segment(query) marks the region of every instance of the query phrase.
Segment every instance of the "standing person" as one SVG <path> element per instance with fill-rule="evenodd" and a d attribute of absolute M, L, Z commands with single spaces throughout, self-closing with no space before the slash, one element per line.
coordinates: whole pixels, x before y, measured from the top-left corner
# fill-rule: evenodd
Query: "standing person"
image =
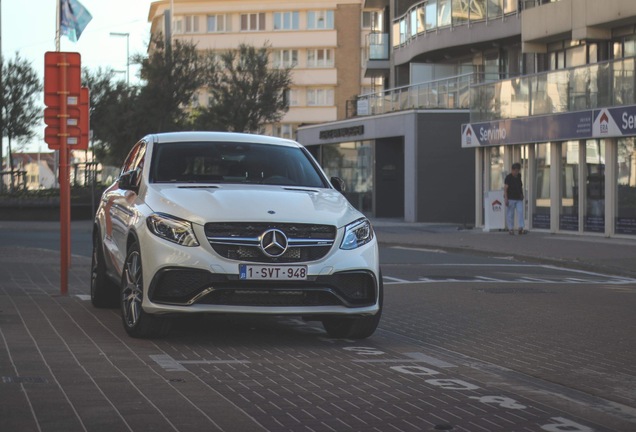
<path fill-rule="evenodd" d="M 506 176 L 504 183 L 504 197 L 506 208 L 507 208 L 506 219 L 509 234 L 514 235 L 514 215 L 517 214 L 517 225 L 519 234 L 526 234 L 527 232 L 524 227 L 524 201 L 523 186 L 520 173 L 521 166 L 519 162 L 512 165 L 512 172 Z"/>

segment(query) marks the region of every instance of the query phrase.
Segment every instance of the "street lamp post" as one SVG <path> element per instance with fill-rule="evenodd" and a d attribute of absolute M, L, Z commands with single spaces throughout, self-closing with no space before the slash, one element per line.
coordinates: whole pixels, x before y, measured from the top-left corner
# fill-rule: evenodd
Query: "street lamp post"
<path fill-rule="evenodd" d="M 129 85 L 129 71 L 130 67 L 129 46 L 129 41 L 130 33 L 112 32 L 109 34 L 112 36 L 117 36 L 126 37 L 126 48 L 127 46 L 126 53 L 126 84 Z"/>

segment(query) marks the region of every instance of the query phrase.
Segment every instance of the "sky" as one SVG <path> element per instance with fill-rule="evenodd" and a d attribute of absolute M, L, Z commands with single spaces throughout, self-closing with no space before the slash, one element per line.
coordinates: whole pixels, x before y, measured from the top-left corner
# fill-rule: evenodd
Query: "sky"
<path fill-rule="evenodd" d="M 78 0 L 93 16 L 77 42 L 71 42 L 65 35 L 60 38 L 60 51 L 79 52 L 81 57 L 81 65 L 93 71 L 99 68 L 111 68 L 118 71 L 126 71 L 126 63 L 127 37 L 110 36 L 110 32 L 129 33 L 129 51 L 131 56 L 137 53 L 145 54 L 150 34 L 150 25 L 147 20 L 150 6 L 153 0 Z M 55 51 L 56 9 L 58 0 L 0 0 L 1 36 L 1 52 L 5 61 L 15 58 L 15 52 L 30 61 L 43 82 L 44 58 L 46 51 Z M 48 151 L 48 147 L 42 140 L 44 133 L 44 124 L 35 130 L 39 136 L 38 142 L 31 143 L 24 151 Z M 137 80 L 138 67 L 130 65 L 130 82 L 134 84 Z M 7 155 L 7 142 L 3 142 L 3 155 Z M 124 81 L 126 76 L 123 72 L 117 75 Z"/>

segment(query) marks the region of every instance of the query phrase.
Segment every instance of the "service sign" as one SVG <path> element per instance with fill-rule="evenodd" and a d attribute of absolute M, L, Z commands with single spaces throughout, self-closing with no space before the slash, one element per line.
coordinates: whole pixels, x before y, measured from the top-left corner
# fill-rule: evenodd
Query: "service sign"
<path fill-rule="evenodd" d="M 630 136 L 636 136 L 636 105 L 606 108 L 542 116 L 518 118 L 467 124 L 462 125 L 461 143 L 463 148 L 486 146 L 521 144 L 536 142 L 559 141 Z"/>

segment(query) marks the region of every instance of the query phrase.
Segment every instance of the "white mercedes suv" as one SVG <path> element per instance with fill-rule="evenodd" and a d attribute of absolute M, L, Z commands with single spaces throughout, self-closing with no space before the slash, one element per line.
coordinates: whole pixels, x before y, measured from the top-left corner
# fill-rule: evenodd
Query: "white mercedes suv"
<path fill-rule="evenodd" d="M 204 313 L 293 315 L 322 322 L 329 336 L 339 338 L 366 338 L 375 332 L 381 316 L 383 293 L 377 242 L 370 222 L 341 195 L 343 184 L 339 178 L 328 178 L 308 151 L 296 141 L 249 134 L 208 132 L 181 132 L 148 135 L 135 144 L 125 161 L 118 180 L 104 192 L 94 220 L 91 278 L 91 300 L 95 307 L 121 307 L 124 327 L 130 336 L 148 338 L 168 334 L 172 316 Z"/>

